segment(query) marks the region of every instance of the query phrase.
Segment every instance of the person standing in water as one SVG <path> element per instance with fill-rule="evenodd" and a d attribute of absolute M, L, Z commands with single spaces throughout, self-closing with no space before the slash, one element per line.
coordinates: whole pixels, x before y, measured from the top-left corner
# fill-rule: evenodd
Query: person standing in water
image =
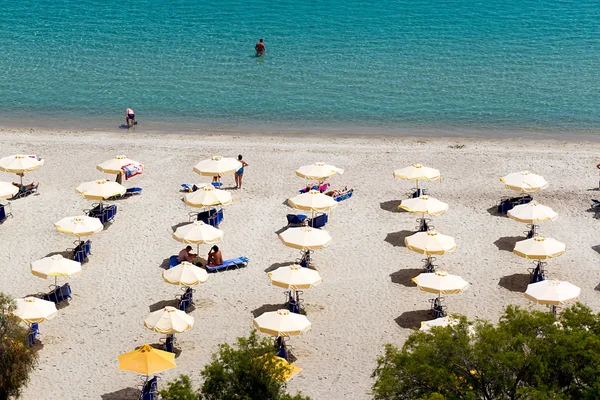
<path fill-rule="evenodd" d="M 130 126 L 130 120 L 131 122 L 131 126 L 134 126 L 135 124 L 135 114 L 133 109 L 129 108 L 127 108 L 126 111 L 126 122 L 128 129 Z"/>
<path fill-rule="evenodd" d="M 244 161 L 242 155 L 238 155 L 238 160 L 241 164 L 242 166 L 235 173 L 235 180 L 237 190 L 242 188 L 242 181 L 244 170 L 244 168 L 248 166 L 248 163 Z"/>
<path fill-rule="evenodd" d="M 259 42 L 255 45 L 256 55 L 257 56 L 262 56 L 266 50 L 266 49 L 263 42 L 263 38 L 260 38 Z"/>

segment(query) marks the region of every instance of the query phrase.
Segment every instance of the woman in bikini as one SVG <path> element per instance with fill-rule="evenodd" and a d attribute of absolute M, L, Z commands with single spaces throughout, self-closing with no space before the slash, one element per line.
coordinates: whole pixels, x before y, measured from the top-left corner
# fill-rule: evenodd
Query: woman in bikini
<path fill-rule="evenodd" d="M 244 170 L 244 168 L 248 166 L 248 162 L 247 164 L 243 159 L 242 154 L 238 155 L 238 160 L 242 165 L 242 167 L 235 172 L 235 180 L 237 190 L 242 188 L 242 181 Z"/>

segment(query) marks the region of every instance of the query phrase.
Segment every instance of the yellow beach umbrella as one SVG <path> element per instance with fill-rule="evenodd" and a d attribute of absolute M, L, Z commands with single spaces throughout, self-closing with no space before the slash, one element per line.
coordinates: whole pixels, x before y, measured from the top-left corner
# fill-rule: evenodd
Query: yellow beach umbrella
<path fill-rule="evenodd" d="M 512 173 L 500 178 L 500 181 L 504 183 L 506 188 L 523 193 L 537 192 L 547 187 L 548 183 L 542 176 L 534 174 L 528 171 L 522 171 L 520 172 Z"/>
<path fill-rule="evenodd" d="M 176 285 L 185 286 L 193 286 L 204 283 L 208 280 L 208 274 L 205 270 L 186 261 L 184 261 L 176 266 L 167 270 L 163 271 L 162 275 L 165 282 Z"/>
<path fill-rule="evenodd" d="M 419 180 L 435 181 L 441 179 L 441 175 L 439 170 L 427 167 L 417 163 L 407 167 L 399 169 L 394 171 L 394 177 L 402 179 L 411 180 L 416 181 L 416 189 L 418 189 Z"/>
<path fill-rule="evenodd" d="M 204 244 L 212 244 L 220 242 L 223 237 L 224 233 L 223 231 L 208 224 L 206 224 L 202 221 L 196 221 L 182 226 L 172 233 L 173 238 L 185 244 L 196 244 L 199 252 L 199 245 Z"/>
<path fill-rule="evenodd" d="M 453 252 L 457 247 L 456 243 L 453 237 L 441 234 L 431 230 L 426 232 L 418 232 L 405 238 L 405 243 L 408 249 L 415 252 L 429 256 L 432 255 L 444 255 L 442 254 Z"/>
<path fill-rule="evenodd" d="M 70 277 L 80 275 L 82 271 L 80 262 L 64 258 L 62 255 L 54 255 L 50 257 L 46 257 L 36 261 L 33 261 L 30 265 L 32 274 L 45 279 L 52 276 L 55 278 L 55 286 L 57 283 L 57 277 L 62 276 Z"/>
<path fill-rule="evenodd" d="M 35 155 L 25 155 L 19 154 L 6 157 L 0 158 L 0 171 L 19 174 L 21 175 L 21 186 L 23 182 L 23 178 L 22 174 L 33 171 L 39 168 L 44 164 L 44 160 L 40 158 Z"/>
<path fill-rule="evenodd" d="M 297 176 L 311 180 L 322 180 L 335 174 L 343 174 L 344 170 L 328 164 L 321 162 L 317 162 L 313 164 L 300 167 L 296 172 Z"/>
<path fill-rule="evenodd" d="M 399 208 L 414 213 L 418 213 L 423 215 L 427 214 L 428 215 L 435 216 L 443 214 L 448 210 L 448 204 L 426 195 L 422 195 L 422 196 L 415 198 L 406 199 L 401 201 Z"/>
<path fill-rule="evenodd" d="M 312 211 L 313 213 L 316 211 L 329 211 L 338 206 L 339 203 L 330 196 L 328 196 L 316 190 L 310 190 L 309 192 L 303 193 L 292 198 L 288 199 L 288 203 L 291 207 L 302 210 Z"/>
<path fill-rule="evenodd" d="M 525 204 L 515 206 L 515 207 L 508 211 L 507 215 L 511 218 L 519 222 L 531 224 L 542 221 L 551 220 L 555 220 L 559 215 L 549 207 L 540 204 L 535 201 L 530 202 Z"/>
<path fill-rule="evenodd" d="M 117 175 L 122 173 L 122 167 L 126 165 L 133 164 L 142 164 L 134 160 L 128 158 L 124 155 L 119 155 L 114 158 L 108 160 L 97 165 L 96 164 L 96 169 L 102 172 L 109 174 L 115 174 Z"/>
<path fill-rule="evenodd" d="M 271 279 L 271 283 L 275 286 L 281 287 L 289 290 L 306 289 L 319 285 L 323 281 L 318 271 L 307 268 L 304 268 L 297 264 L 293 264 L 293 265 L 281 267 L 272 272 L 268 273 L 268 277 Z"/>
<path fill-rule="evenodd" d="M 176 367 L 175 360 L 174 361 L 175 354 L 170 352 L 154 349 L 149 344 L 144 344 L 136 350 L 122 354 L 117 357 L 119 362 L 119 370 L 123 370 L 146 375 L 150 375 Z"/>
<path fill-rule="evenodd" d="M 256 318 L 253 321 L 254 326 L 261 332 L 276 336 L 294 336 L 299 335 L 311 329 L 312 325 L 306 316 L 295 313 L 291 313 L 289 310 L 282 309 L 272 312 L 267 312 Z"/>
<path fill-rule="evenodd" d="M 543 260 L 560 256 L 566 251 L 566 245 L 554 239 L 541 236 L 535 237 L 517 242 L 513 251 L 516 254 L 524 258 L 529 259 Z"/>
<path fill-rule="evenodd" d="M 290 247 L 306 251 L 307 250 L 314 250 L 323 248 L 327 246 L 332 242 L 332 238 L 327 231 L 306 226 L 294 228 L 289 228 L 280 234 L 278 236 L 282 243 L 288 247 Z"/>
<path fill-rule="evenodd" d="M 411 280 L 423 291 L 436 294 L 438 296 L 449 294 L 457 294 L 463 292 L 469 287 L 469 283 L 459 276 L 448 274 L 447 272 L 440 271 L 432 273 L 422 273 Z"/>
<path fill-rule="evenodd" d="M 19 188 L 11 183 L 9 182 L 0 182 L 0 199 L 4 199 L 13 197 L 15 195 L 19 192 Z"/>
<path fill-rule="evenodd" d="M 150 330 L 158 333 L 165 334 L 183 333 L 191 329 L 194 324 L 194 318 L 186 313 L 173 307 L 168 306 L 164 308 L 151 313 L 148 316 L 144 321 L 144 326 Z"/>
<path fill-rule="evenodd" d="M 546 280 L 530 284 L 529 284 L 525 293 L 526 298 L 539 304 L 552 305 L 554 306 L 567 304 L 575 301 L 578 299 L 581 289 L 578 287 L 566 281 L 550 280 Z"/>
<path fill-rule="evenodd" d="M 189 193 L 184 196 L 184 200 L 186 205 L 199 208 L 217 205 L 227 205 L 232 203 L 232 197 L 230 193 L 224 190 L 216 189 L 211 185 L 205 185 L 193 192 Z"/>
<path fill-rule="evenodd" d="M 63 233 L 72 234 L 78 237 L 86 236 L 90 236 L 95 233 L 99 232 L 103 230 L 103 225 L 99 219 L 97 218 L 85 216 L 76 216 L 74 217 L 67 217 L 60 220 L 54 224 L 58 231 Z"/>
<path fill-rule="evenodd" d="M 56 306 L 54 302 L 48 301 L 33 297 L 26 297 L 23 299 L 16 299 L 16 306 L 15 315 L 28 324 L 35 323 L 39 323 L 54 318 L 57 314 Z"/>
<path fill-rule="evenodd" d="M 229 158 L 218 156 L 213 156 L 212 158 L 202 161 L 195 165 L 193 169 L 197 173 L 204 176 L 221 176 L 227 174 L 232 174 L 241 168 L 242 168 L 242 163 L 237 160 L 233 158 Z"/>
<path fill-rule="evenodd" d="M 126 188 L 118 183 L 104 179 L 81 183 L 75 190 L 79 194 L 83 195 L 85 199 L 94 200 L 100 200 L 107 199 L 118 195 L 122 195 L 126 192 Z"/>

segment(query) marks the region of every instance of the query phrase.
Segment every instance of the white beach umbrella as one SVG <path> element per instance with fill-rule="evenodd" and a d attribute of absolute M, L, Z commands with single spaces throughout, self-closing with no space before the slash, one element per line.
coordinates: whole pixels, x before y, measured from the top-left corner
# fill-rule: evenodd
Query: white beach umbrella
<path fill-rule="evenodd" d="M 208 274 L 205 270 L 186 261 L 184 261 L 176 266 L 167 270 L 163 271 L 162 275 L 165 282 L 176 285 L 185 286 L 195 286 L 204 283 L 208 280 Z"/>
<path fill-rule="evenodd" d="M 15 195 L 19 192 L 19 188 L 11 183 L 9 182 L 0 182 L 0 199 L 4 199 L 13 197 Z"/>
<path fill-rule="evenodd" d="M 566 245 L 554 239 L 541 236 L 538 236 L 517 242 L 513 251 L 516 254 L 524 258 L 529 259 L 543 260 L 560 256 L 566 251 Z"/>
<path fill-rule="evenodd" d="M 343 174 L 344 170 L 328 164 L 321 162 L 316 162 L 316 163 L 300 167 L 296 172 L 297 176 L 311 180 L 322 180 L 335 174 Z"/>
<path fill-rule="evenodd" d="M 80 262 L 64 258 L 62 255 L 54 255 L 50 257 L 46 257 L 36 261 L 31 262 L 30 266 L 32 274 L 45 279 L 52 276 L 55 278 L 55 286 L 57 283 L 57 277 L 62 276 L 70 277 L 79 275 L 82 271 Z"/>
<path fill-rule="evenodd" d="M 201 221 L 194 221 L 194 222 L 178 227 L 176 231 L 172 233 L 173 238 L 185 244 L 196 244 L 199 252 L 199 245 L 204 244 L 212 244 L 220 242 L 224 235 L 224 231 L 214 227 Z"/>
<path fill-rule="evenodd" d="M 86 236 L 90 236 L 95 233 L 99 232 L 103 230 L 103 225 L 99 219 L 97 218 L 85 216 L 75 216 L 73 217 L 67 217 L 60 220 L 54 224 L 58 231 L 63 233 L 72 234 L 78 237 Z"/>
<path fill-rule="evenodd" d="M 332 242 L 332 238 L 327 231 L 307 226 L 301 226 L 303 227 L 289 228 L 280 234 L 278 236 L 282 243 L 288 247 L 290 247 L 306 251 L 307 250 L 311 250 L 320 249 L 327 246 Z"/>
<path fill-rule="evenodd" d="M 39 168 L 44 164 L 44 160 L 40 158 L 35 155 L 25 155 L 19 154 L 6 157 L 0 158 L 0 171 L 19 174 L 21 175 L 21 186 L 23 182 L 23 177 L 22 175 L 26 172 L 30 172 L 35 170 Z"/>
<path fill-rule="evenodd" d="M 431 230 L 426 232 L 418 232 L 405 238 L 405 243 L 408 249 L 415 252 L 429 256 L 432 255 L 444 255 L 442 254 L 453 252 L 457 247 L 456 243 L 453 237 L 438 233 L 435 231 Z"/>
<path fill-rule="evenodd" d="M 448 204 L 436 199 L 426 195 L 421 196 L 416 198 L 405 199 L 401 201 L 399 208 L 414 213 L 418 213 L 423 215 L 427 214 L 428 215 L 435 216 L 443 214 L 448 210 Z"/>
<path fill-rule="evenodd" d="M 339 203 L 330 196 L 328 196 L 316 190 L 311 190 L 309 191 L 298 195 L 289 199 L 288 200 L 288 204 L 292 207 L 297 209 L 315 212 L 316 211 L 329 211 L 338 206 Z"/>
<path fill-rule="evenodd" d="M 441 175 L 439 170 L 432 168 L 426 167 L 422 165 L 417 163 L 407 167 L 399 169 L 394 171 L 394 177 L 402 179 L 411 180 L 416 181 L 416 188 L 418 189 L 419 180 L 435 181 L 441 179 Z"/>
<path fill-rule="evenodd" d="M 144 326 L 150 330 L 158 333 L 165 334 L 183 333 L 191 329 L 194 324 L 194 318 L 185 312 L 169 306 L 149 314 L 144 321 Z"/>
<path fill-rule="evenodd" d="M 117 175 L 122 173 L 122 167 L 131 164 L 142 164 L 134 160 L 128 158 L 124 155 L 117 155 L 116 157 L 108 160 L 96 165 L 96 169 L 102 172 L 109 174 L 117 174 Z"/>
<path fill-rule="evenodd" d="M 426 321 L 422 321 L 421 324 L 420 331 L 428 331 L 432 328 L 438 326 L 442 327 L 456 325 L 460 322 L 458 319 L 447 316 L 446 317 L 442 317 L 431 320 Z"/>
<path fill-rule="evenodd" d="M 229 158 L 218 156 L 213 156 L 212 158 L 202 161 L 195 165 L 193 169 L 197 173 L 204 176 L 221 176 L 227 174 L 231 174 L 242 168 L 242 163 L 237 160 L 233 158 Z"/>
<path fill-rule="evenodd" d="M 554 306 L 567 304 L 575 301 L 578 299 L 581 289 L 578 287 L 566 281 L 550 280 L 546 280 L 530 284 L 529 284 L 525 293 L 525 297 L 539 304 L 552 305 Z"/>
<path fill-rule="evenodd" d="M 232 203 L 232 197 L 230 193 L 224 190 L 216 189 L 211 185 L 204 185 L 194 192 L 188 193 L 183 197 L 186 205 L 199 208 L 217 205 L 227 205 Z"/>
<path fill-rule="evenodd" d="M 520 172 L 512 173 L 500 178 L 500 181 L 504 183 L 506 188 L 523 193 L 537 192 L 547 187 L 548 183 L 542 176 L 534 174 L 528 171 L 522 171 Z"/>
<path fill-rule="evenodd" d="M 422 273 L 411 280 L 423 291 L 436 294 L 438 296 L 449 294 L 457 294 L 463 292 L 469 287 L 469 283 L 459 276 L 448 274 L 447 272 L 440 271 L 432 273 Z"/>
<path fill-rule="evenodd" d="M 297 264 L 293 264 L 293 265 L 281 267 L 272 272 L 268 273 L 268 277 L 271 279 L 271 283 L 275 286 L 281 287 L 289 290 L 306 289 L 319 285 L 323 281 L 318 271 L 307 268 L 304 268 Z"/>
<path fill-rule="evenodd" d="M 57 314 L 56 306 L 54 302 L 44 300 L 34 297 L 26 297 L 23 299 L 16 299 L 16 306 L 15 315 L 28 324 L 35 323 L 39 323 L 54 318 Z"/>
<path fill-rule="evenodd" d="M 515 206 L 515 207 L 508 211 L 507 215 L 511 218 L 519 222 L 531 224 L 542 221 L 551 220 L 555 220 L 559 215 L 549 207 L 540 204 L 535 201 L 530 202 L 525 204 Z"/>
<path fill-rule="evenodd" d="M 118 183 L 104 179 L 82 183 L 75 189 L 77 193 L 83 195 L 85 199 L 94 200 L 101 200 L 111 198 L 111 197 L 125 194 L 126 188 Z"/>
<path fill-rule="evenodd" d="M 289 310 L 282 309 L 272 312 L 267 312 L 256 318 L 253 321 L 254 326 L 261 332 L 276 336 L 294 336 L 299 335 L 311 329 L 312 325 L 306 316 L 295 313 L 291 313 Z"/>

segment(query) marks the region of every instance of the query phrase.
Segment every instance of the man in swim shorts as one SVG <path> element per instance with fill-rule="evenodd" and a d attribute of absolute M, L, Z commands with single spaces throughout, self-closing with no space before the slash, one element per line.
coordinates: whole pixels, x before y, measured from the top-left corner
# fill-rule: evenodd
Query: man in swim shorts
<path fill-rule="evenodd" d="M 130 125 L 130 120 L 131 122 L 131 126 L 135 125 L 135 117 L 134 110 L 130 108 L 127 108 L 126 111 L 126 122 L 129 129 Z"/>
<path fill-rule="evenodd" d="M 263 38 L 260 38 L 259 42 L 255 45 L 256 55 L 258 56 L 262 56 L 266 50 L 263 42 Z"/>

